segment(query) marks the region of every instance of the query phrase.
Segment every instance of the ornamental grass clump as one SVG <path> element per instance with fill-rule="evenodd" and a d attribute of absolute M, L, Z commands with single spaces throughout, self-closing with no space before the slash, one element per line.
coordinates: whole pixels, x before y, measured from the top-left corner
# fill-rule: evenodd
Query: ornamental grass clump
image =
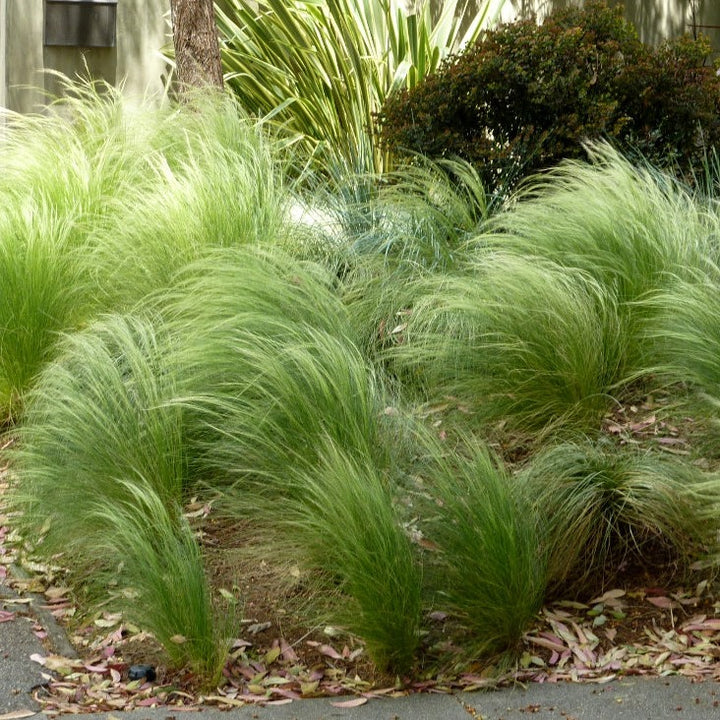
<path fill-rule="evenodd" d="M 361 638 L 371 659 L 381 669 L 400 673 L 411 669 L 420 640 L 422 573 L 418 557 L 396 511 L 393 497 L 394 485 L 387 472 L 379 468 L 371 457 L 347 450 L 335 441 L 319 439 L 318 461 L 313 467 L 293 474 L 298 492 L 278 503 L 272 522 L 292 536 L 305 566 L 319 569 L 338 585 L 330 606 L 331 620 Z"/>
<path fill-rule="evenodd" d="M 716 401 L 720 401 L 720 331 L 717 320 L 720 315 L 720 268 L 709 260 L 704 268 L 689 268 L 682 277 L 675 276 L 669 277 L 664 290 L 644 298 L 642 305 L 648 308 L 654 320 L 646 327 L 646 340 L 653 351 L 659 373 L 669 382 L 688 382 L 695 390 Z"/>
<path fill-rule="evenodd" d="M 138 179 L 137 166 L 145 152 L 127 152 L 128 143 L 120 140 L 116 125 L 117 108 L 110 98 L 103 99 L 90 86 L 86 91 L 86 102 L 71 103 L 72 112 L 54 108 L 44 115 L 8 115 L 0 143 L 0 160 L 4 169 L 0 181 L 0 328 L 0 412 L 16 414 L 22 404 L 21 398 L 45 362 L 50 359 L 59 333 L 74 328 L 96 308 L 92 275 L 85 261 L 88 253 L 87 238 L 91 227 L 102 224 L 131 178 Z"/>
<path fill-rule="evenodd" d="M 131 619 L 162 642 L 172 663 L 189 664 L 208 684 L 217 682 L 226 650 L 206 582 L 201 553 L 180 511 L 188 482 L 182 410 L 173 400 L 174 382 L 164 362 L 167 338 L 158 319 L 110 316 L 63 340 L 56 360 L 42 372 L 29 396 L 11 456 L 13 480 L 10 504 L 18 512 L 17 525 L 25 538 L 35 538 L 35 552 L 46 558 L 66 558 L 72 581 L 93 600 L 106 604 L 107 585 L 120 587 L 114 602 L 123 606 Z"/>
<path fill-rule="evenodd" d="M 128 482 L 148 486 L 168 503 L 180 503 L 187 480 L 181 408 L 172 405 L 174 379 L 167 372 L 162 358 L 167 340 L 160 326 L 151 320 L 112 315 L 63 340 L 57 360 L 47 366 L 29 395 L 26 409 L 16 431 L 19 440 L 12 454 L 14 475 L 13 505 L 21 512 L 18 521 L 25 536 L 39 539 L 38 549 L 49 555 L 66 552 L 80 574 L 96 565 L 95 548 L 107 530 L 92 509 L 100 503 L 111 507 L 128 500 Z"/>
<path fill-rule="evenodd" d="M 546 538 L 524 487 L 517 485 L 500 464 L 481 443 L 470 439 L 458 452 L 452 452 L 437 441 L 423 444 L 430 448 L 423 472 L 423 490 L 433 499 L 433 506 L 427 507 L 423 530 L 432 549 L 428 554 L 428 584 L 432 591 L 434 606 L 457 616 L 468 634 L 462 644 L 467 652 L 489 654 L 515 650 L 522 636 L 542 605 L 546 586 Z"/>
<path fill-rule="evenodd" d="M 390 474 L 393 452 L 392 418 L 384 413 L 383 394 L 372 370 L 352 341 L 346 309 L 331 289 L 328 276 L 315 266 L 296 262 L 277 252 L 243 249 L 215 253 L 180 272 L 172 289 L 155 297 L 175 340 L 171 365 L 177 369 L 177 401 L 193 426 L 188 438 L 195 478 L 202 478 L 208 490 L 218 494 L 216 503 L 220 512 L 273 530 L 267 535 L 289 544 L 302 561 L 338 584 L 339 595 L 330 600 L 332 618 L 363 639 L 373 660 L 381 667 L 404 672 L 411 664 L 419 639 L 420 571 L 393 507 Z"/>
<path fill-rule="evenodd" d="M 231 99 L 212 99 L 200 94 L 181 108 L 134 106 L 124 101 L 118 91 L 100 84 L 65 82 L 68 96 L 54 103 L 46 115 L 9 116 L 0 144 L 3 174 L 0 180 L 0 328 L 0 408 L 21 407 L 20 398 L 44 363 L 52 358 L 58 333 L 74 330 L 103 310 L 130 308 L 145 295 L 170 282 L 174 272 L 212 246 L 285 242 L 289 192 L 282 178 L 293 158 L 287 141 L 268 139 L 260 124 L 247 118 Z"/>
<path fill-rule="evenodd" d="M 207 689 L 214 689 L 219 682 L 235 628 L 232 608 L 218 606 L 213 602 L 212 591 L 207 581 L 202 553 L 191 527 L 183 516 L 180 504 L 165 498 L 147 483 L 130 480 L 119 481 L 125 498 L 112 504 L 100 500 L 91 511 L 94 519 L 105 526 L 105 534 L 99 539 L 95 551 L 97 555 L 116 562 L 116 571 L 104 575 L 120 590 L 113 599 L 123 611 L 127 620 L 150 632 L 166 651 L 170 663 L 175 667 L 187 667 L 197 675 L 202 686 Z"/>
<path fill-rule="evenodd" d="M 364 350 L 376 359 L 378 350 L 401 341 L 404 319 L 414 303 L 417 286 L 414 280 L 419 276 L 444 274 L 457 267 L 467 255 L 467 239 L 475 234 L 495 209 L 492 199 L 487 197 L 475 171 L 467 164 L 460 161 L 429 162 L 418 158 L 416 164 L 385 174 L 371 197 L 351 203 L 338 192 L 332 193 L 333 184 L 327 194 L 333 196 L 329 209 L 345 232 L 349 248 L 345 251 L 341 292 Z"/>
<path fill-rule="evenodd" d="M 242 116 L 240 109 L 228 100 L 226 104 L 200 104 L 209 125 L 216 133 L 197 127 L 184 128 L 184 117 L 178 121 L 178 131 L 188 135 L 187 148 L 169 158 L 163 153 L 157 153 L 147 159 L 148 170 L 156 179 L 150 191 L 141 186 L 126 195 L 111 222 L 93 235 L 91 260 L 99 281 L 99 292 L 109 307 L 130 307 L 145 295 L 170 285 L 176 272 L 211 249 L 248 245 L 273 246 L 293 243 L 289 230 L 289 213 L 292 197 L 289 185 L 285 182 L 284 163 L 291 163 L 281 141 L 274 142 L 266 134 L 261 125 Z M 227 114 L 235 112 L 232 138 L 228 138 Z"/>
<path fill-rule="evenodd" d="M 615 295 L 583 272 L 571 273 L 556 263 L 504 253 L 478 253 L 464 273 L 430 280 L 409 317 L 404 343 L 390 350 L 391 356 L 435 398 L 451 395 L 460 398 L 479 422 L 492 425 L 502 422 L 505 429 L 524 432 L 579 431 L 596 432 L 607 409 L 613 405 L 613 394 L 623 379 L 626 333 Z"/>
<path fill-rule="evenodd" d="M 716 543 L 717 521 L 708 522 L 708 507 L 717 508 L 717 482 L 708 482 L 701 471 L 691 464 L 637 450 L 582 441 L 549 447 L 531 460 L 518 480 L 527 486 L 528 496 L 535 498 L 535 508 L 544 520 L 549 551 L 549 580 L 556 593 L 596 594 L 599 588 L 618 580 L 624 570 L 658 561 L 675 565 L 677 573 L 687 571 L 690 565 Z"/>
<path fill-rule="evenodd" d="M 0 213 L 0 412 L 2 418 L 18 415 L 23 405 L 23 397 L 44 365 L 53 355 L 58 333 L 77 325 L 93 307 L 92 286 L 83 270 L 82 246 L 76 235 L 73 218 L 64 216 L 44 198 L 29 198 L 3 209 Z"/>
<path fill-rule="evenodd" d="M 614 292 L 621 304 L 638 300 L 646 293 L 664 285 L 665 273 L 696 267 L 707 251 L 716 222 L 682 185 L 669 176 L 647 166 L 636 166 L 606 144 L 588 145 L 591 162 L 567 162 L 550 172 L 530 178 L 507 211 L 496 216 L 492 233 L 481 238 L 481 244 L 511 250 L 527 257 L 538 256 L 558 263 L 571 270 L 583 271 Z"/>
<path fill-rule="evenodd" d="M 383 408 L 381 391 L 368 364 L 356 348 L 350 335 L 347 311 L 329 286 L 331 278 L 317 266 L 298 263 L 281 254 L 249 249 L 214 253 L 178 274 L 173 289 L 157 296 L 174 336 L 180 339 L 174 352 L 180 397 L 203 429 L 197 437 L 198 453 L 206 454 L 209 464 L 218 466 L 214 483 L 246 475 L 271 488 L 274 481 L 285 483 L 287 467 L 315 463 L 320 437 L 330 436 L 348 451 L 383 456 L 386 446 L 379 438 L 379 417 Z"/>

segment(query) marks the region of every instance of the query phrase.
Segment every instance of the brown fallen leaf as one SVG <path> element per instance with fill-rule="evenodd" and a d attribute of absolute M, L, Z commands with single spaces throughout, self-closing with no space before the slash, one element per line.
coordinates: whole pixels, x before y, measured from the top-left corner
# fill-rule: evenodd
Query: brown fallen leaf
<path fill-rule="evenodd" d="M 280 641 L 280 645 L 281 655 L 284 660 L 288 662 L 297 662 L 299 658 L 298 657 L 291 645 L 289 645 L 285 639 L 281 637 Z"/>
<path fill-rule="evenodd" d="M 710 631 L 720 631 L 720 618 L 712 618 L 710 619 L 704 619 L 700 620 L 696 619 L 692 619 L 681 627 L 685 631 L 697 630 L 701 631 L 705 630 Z"/>
<path fill-rule="evenodd" d="M 358 697 L 351 700 L 345 701 L 339 701 L 330 703 L 333 707 L 340 708 L 353 708 L 361 706 L 367 703 L 368 699 L 364 697 Z"/>
<path fill-rule="evenodd" d="M 626 595 L 626 590 L 617 588 L 619 589 L 613 589 L 606 592 L 601 596 L 594 599 L 590 601 L 589 605 L 595 605 L 599 603 L 603 603 L 612 604 L 612 600 L 617 600 L 622 597 Z"/>
<path fill-rule="evenodd" d="M 684 439 L 676 437 L 660 437 L 656 439 L 657 443 L 668 446 L 687 445 L 687 443 Z"/>
<path fill-rule="evenodd" d="M 208 702 L 214 702 L 223 705 L 231 706 L 236 707 L 242 707 L 247 704 L 245 701 L 224 696 L 208 695 L 210 696 L 204 696 L 204 700 Z"/>
<path fill-rule="evenodd" d="M 49 600 L 58 600 L 67 596 L 70 591 L 68 587 L 49 586 L 44 592 L 45 597 Z"/>
<path fill-rule="evenodd" d="M 525 636 L 527 641 L 540 646 L 544 647 L 553 651 L 562 652 L 566 649 L 566 646 L 560 643 L 555 642 L 546 638 L 541 637 Z"/>

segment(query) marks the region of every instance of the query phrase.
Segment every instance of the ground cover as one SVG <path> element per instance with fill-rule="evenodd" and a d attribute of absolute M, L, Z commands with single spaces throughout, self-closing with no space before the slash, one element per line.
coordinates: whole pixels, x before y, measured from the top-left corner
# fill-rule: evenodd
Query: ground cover
<path fill-rule="evenodd" d="M 55 122 L 68 143 L 89 129 L 72 114 L 77 105 L 97 126 L 145 129 L 121 134 L 101 173 L 142 153 L 137 182 L 78 219 L 76 206 L 55 205 L 77 244 L 72 271 L 83 288 L 71 309 L 38 292 L 36 312 L 57 318 L 27 329 L 37 347 L 32 373 L 15 380 L 12 332 L 1 336 L 0 375 L 8 378 L 4 406 L 4 561 L 40 571 L 40 578 L 14 579 L 17 588 L 40 590 L 77 645 L 83 659 L 37 658 L 56 674 L 44 700 L 49 711 L 208 701 L 224 706 L 354 692 L 354 703 L 378 694 L 486 686 L 524 680 L 607 679 L 617 673 L 662 672 L 712 675 L 720 632 L 714 580 L 720 495 L 716 442 L 718 327 L 712 319 L 718 217 L 715 203 L 658 172 L 635 167 L 609 148 L 595 147 L 590 162 L 568 164 L 501 207 L 487 201 L 474 173 L 460 163 L 420 164 L 375 184 L 367 198 L 305 176 L 290 143 L 243 116 L 230 100 L 132 117 L 111 94 L 71 101 L 65 117 L 16 122 L 32 139 L 33 123 Z M 14 232 L 0 236 L 9 277 L 29 269 Z M 3 299 L 8 328 L 23 326 L 27 305 L 12 296 Z M 38 251 L 53 259 L 57 240 L 39 215 Z M 156 680 L 130 679 L 126 673 L 135 664 L 153 664 Z M 318 210 L 311 224 L 295 219 L 292 205 Z M 20 217 L 17 196 L 9 194 L 4 219 Z M 10 157 L 33 150 L 30 141 L 4 148 Z M 349 176 L 346 188 L 369 187 L 367 177 Z M 17 183 L 31 184 L 17 163 Z"/>
<path fill-rule="evenodd" d="M 58 567 L 53 570 L 29 562 L 20 581 L 12 571 L 2 579 L 23 593 L 38 592 L 59 622 L 72 630 L 70 637 L 78 651 L 78 659 L 50 655 L 38 659 L 53 678 L 36 695 L 48 714 L 112 711 L 159 706 L 180 707 L 200 704 L 229 709 L 244 704 L 282 704 L 303 698 L 324 696 L 341 705 L 371 702 L 375 697 L 400 696 L 414 692 L 492 689 L 517 683 L 574 681 L 604 683 L 623 676 L 681 674 L 695 681 L 718 679 L 717 658 L 720 652 L 719 601 L 705 580 L 694 588 L 659 586 L 658 568 L 646 568 L 645 574 L 635 576 L 631 585 L 611 589 L 585 603 L 561 600 L 545 607 L 523 636 L 515 667 L 498 670 L 488 663 L 466 664 L 461 668 L 421 669 L 414 678 L 396 678 L 378 673 L 362 652 L 362 646 L 333 627 L 308 627 L 297 600 L 298 587 L 303 588 L 295 567 L 276 567 L 254 556 L 234 564 L 231 577 L 242 567 L 245 614 L 227 664 L 225 683 L 214 692 L 199 693 L 192 675 L 168 668 L 166 656 L 151 636 L 125 621 L 119 613 L 99 612 L 80 626 L 72 620 L 78 609 Z M 4 523 L 2 535 L 2 571 L 19 560 L 13 548 L 12 530 Z M 246 536 L 224 527 L 208 545 L 226 551 Z M 152 664 L 157 674 L 155 682 L 128 679 L 130 666 Z M 439 638 L 443 636 L 448 617 L 438 612 L 432 621 Z M 26 605 L 10 603 L 3 611 L 12 616 L 25 614 Z M 189 505 L 189 513 L 208 513 L 205 504 Z M 39 638 L 46 634 L 42 625 L 34 625 Z M 218 568 L 217 580 L 222 581 L 224 570 Z"/>

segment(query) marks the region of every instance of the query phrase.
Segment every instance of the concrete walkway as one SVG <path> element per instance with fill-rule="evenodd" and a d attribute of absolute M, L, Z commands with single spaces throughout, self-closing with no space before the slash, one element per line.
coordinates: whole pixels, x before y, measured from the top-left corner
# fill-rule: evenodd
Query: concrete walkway
<path fill-rule="evenodd" d="M 683 720 L 708 720 L 720 717 L 720 683 L 709 681 L 697 683 L 682 677 L 651 678 L 630 677 L 603 684 L 546 683 L 502 690 L 451 695 L 421 694 L 395 699 L 373 699 L 358 707 L 337 707 L 332 704 L 353 699 L 347 698 L 300 700 L 286 705 L 270 707 L 247 706 L 229 712 L 210 708 L 192 710 L 171 707 L 123 712 L 82 715 L 83 719 L 103 718 L 109 720 L 221 720 L 321 720 L 339 718 L 360 720 L 518 720 L 532 716 L 533 720 L 661 720 L 668 717 Z M 32 698 L 32 691 L 44 683 L 41 666 L 29 658 L 35 653 L 46 655 L 49 651 L 36 634 L 40 625 L 49 635 L 44 641 L 53 653 L 72 656 L 73 652 L 65 636 L 38 598 L 19 597 L 0 582 L 0 720 L 16 720 L 42 710 Z"/>

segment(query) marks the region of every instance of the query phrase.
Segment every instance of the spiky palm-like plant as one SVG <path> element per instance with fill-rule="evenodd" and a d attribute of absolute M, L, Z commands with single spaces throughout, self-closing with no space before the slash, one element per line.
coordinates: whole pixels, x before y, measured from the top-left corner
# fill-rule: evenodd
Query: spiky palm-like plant
<path fill-rule="evenodd" d="M 324 0 L 320 2 L 272 0 L 224 0 L 218 4 L 218 22 L 221 38 L 221 52 L 227 83 L 248 112 L 267 115 L 302 137 L 308 149 L 325 153 L 325 167 L 346 164 L 359 171 L 382 170 L 386 162 L 373 134 L 374 117 L 389 93 L 403 86 L 412 86 L 438 67 L 442 59 L 476 37 L 485 22 L 491 21 L 491 2 L 485 1 L 477 9 L 474 3 L 443 0 L 438 13 L 428 0 L 413 4 L 411 10 L 402 0 Z M 471 5 L 475 12 L 465 30 L 462 23 Z"/>

